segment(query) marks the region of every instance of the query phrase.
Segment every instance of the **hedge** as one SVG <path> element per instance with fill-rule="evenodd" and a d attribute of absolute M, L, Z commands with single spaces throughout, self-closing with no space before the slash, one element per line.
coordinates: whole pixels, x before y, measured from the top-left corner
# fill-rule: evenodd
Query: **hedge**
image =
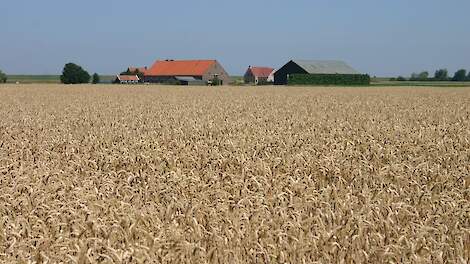
<path fill-rule="evenodd" d="M 366 74 L 305 74 L 291 74 L 288 79 L 288 84 L 291 85 L 370 85 L 370 76 Z"/>

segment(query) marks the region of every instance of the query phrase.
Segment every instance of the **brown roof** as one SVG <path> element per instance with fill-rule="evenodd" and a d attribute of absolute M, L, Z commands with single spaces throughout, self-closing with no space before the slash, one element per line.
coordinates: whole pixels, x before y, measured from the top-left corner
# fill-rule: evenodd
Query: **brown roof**
<path fill-rule="evenodd" d="M 140 80 L 138 76 L 136 75 L 118 75 L 117 77 L 119 81 L 138 81 Z"/>
<path fill-rule="evenodd" d="M 145 73 L 147 71 L 147 67 L 132 67 L 132 66 L 127 69 L 132 73 L 136 72 L 137 70 L 141 73 Z"/>
<path fill-rule="evenodd" d="M 250 67 L 249 70 L 251 70 L 252 74 L 256 77 L 269 77 L 274 70 L 273 68 L 267 67 Z"/>
<path fill-rule="evenodd" d="M 201 76 L 205 74 L 209 69 L 212 66 L 216 63 L 216 60 L 182 60 L 178 61 L 168 60 L 162 61 L 156 61 L 152 67 L 148 69 L 145 75 L 148 76 Z"/>

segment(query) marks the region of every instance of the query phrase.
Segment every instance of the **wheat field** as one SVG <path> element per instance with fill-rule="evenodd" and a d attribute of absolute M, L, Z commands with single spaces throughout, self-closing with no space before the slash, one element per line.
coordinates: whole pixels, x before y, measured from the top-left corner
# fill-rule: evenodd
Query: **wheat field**
<path fill-rule="evenodd" d="M 0 85 L 0 262 L 5 263 L 470 263 L 470 88 L 365 88 L 227 87 L 223 88 L 151 86 L 67 86 L 49 85 Z"/>

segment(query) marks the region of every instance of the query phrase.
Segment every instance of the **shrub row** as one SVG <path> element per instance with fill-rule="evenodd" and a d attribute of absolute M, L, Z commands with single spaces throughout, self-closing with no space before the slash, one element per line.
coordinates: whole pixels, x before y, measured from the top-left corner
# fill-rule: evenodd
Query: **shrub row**
<path fill-rule="evenodd" d="M 288 83 L 290 85 L 370 85 L 370 76 L 366 74 L 293 74 L 289 76 Z"/>
<path fill-rule="evenodd" d="M 7 79 L 7 75 L 0 70 L 0 83 L 6 83 Z"/>

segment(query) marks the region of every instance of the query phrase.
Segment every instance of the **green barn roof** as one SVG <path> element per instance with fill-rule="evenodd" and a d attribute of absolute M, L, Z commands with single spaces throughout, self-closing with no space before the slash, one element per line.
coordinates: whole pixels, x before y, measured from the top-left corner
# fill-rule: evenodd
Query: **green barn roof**
<path fill-rule="evenodd" d="M 325 60 L 294 60 L 292 61 L 298 65 L 310 74 L 359 74 L 359 72 L 354 69 L 344 62 L 343 61 Z"/>

